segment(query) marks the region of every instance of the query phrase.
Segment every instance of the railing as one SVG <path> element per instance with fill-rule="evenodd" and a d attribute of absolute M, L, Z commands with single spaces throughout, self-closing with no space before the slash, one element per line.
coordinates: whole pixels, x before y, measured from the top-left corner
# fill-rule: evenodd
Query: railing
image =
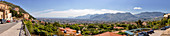
<path fill-rule="evenodd" d="M 26 36 L 31 36 L 29 31 L 28 30 L 26 24 L 25 27 Z M 24 23 L 24 22 L 23 21 L 23 23 Z"/>
<path fill-rule="evenodd" d="M 22 34 L 23 26 L 23 24 L 21 24 L 20 33 L 19 31 L 19 36 L 23 35 Z"/>

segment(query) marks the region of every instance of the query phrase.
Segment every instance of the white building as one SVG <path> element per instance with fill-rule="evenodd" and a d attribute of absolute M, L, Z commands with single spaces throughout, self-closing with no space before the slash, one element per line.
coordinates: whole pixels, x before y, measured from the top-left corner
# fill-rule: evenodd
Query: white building
<path fill-rule="evenodd" d="M 166 14 L 163 16 L 167 18 L 170 14 L 170 13 Z"/>
<path fill-rule="evenodd" d="M 8 13 L 7 19 L 5 20 L 13 20 L 12 16 L 11 18 L 12 14 L 13 13 Z"/>

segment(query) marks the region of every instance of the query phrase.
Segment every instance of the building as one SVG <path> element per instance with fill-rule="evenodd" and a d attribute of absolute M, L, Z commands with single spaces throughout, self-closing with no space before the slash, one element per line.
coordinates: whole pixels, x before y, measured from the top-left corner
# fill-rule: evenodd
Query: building
<path fill-rule="evenodd" d="M 30 15 L 29 17 L 29 14 L 27 14 L 23 13 L 24 16 L 22 17 L 25 19 L 29 19 Z"/>
<path fill-rule="evenodd" d="M 18 12 L 16 13 L 19 14 L 19 8 L 17 7 L 12 9 Z"/>
<path fill-rule="evenodd" d="M 18 12 L 19 12 L 19 8 L 17 7 L 12 10 L 14 10 Z"/>
<path fill-rule="evenodd" d="M 11 17 L 12 19 L 12 14 L 10 12 L 9 8 L 12 8 L 10 7 L 6 4 L 0 2 L 0 19 L 3 19 L 8 20 L 6 19 L 10 20 L 12 20 Z M 9 18 L 10 18 L 11 19 L 9 19 Z"/>
<path fill-rule="evenodd" d="M 142 25 L 146 25 L 144 26 L 148 25 L 147 22 L 143 22 Z"/>
<path fill-rule="evenodd" d="M 64 28 L 66 29 L 60 27 L 59 30 L 59 31 L 58 35 L 69 36 L 82 36 L 80 30 L 79 33 L 75 33 L 78 31 L 68 28 Z"/>
<path fill-rule="evenodd" d="M 101 34 L 95 35 L 93 36 L 124 36 L 122 35 L 121 35 L 114 33 L 110 32 L 106 32 Z"/>
<path fill-rule="evenodd" d="M 112 28 L 119 29 L 124 29 L 124 27 L 114 27 Z"/>
<path fill-rule="evenodd" d="M 6 20 L 11 20 L 12 21 L 13 20 L 12 15 L 12 13 L 8 13 L 7 15 L 8 15 Z"/>
<path fill-rule="evenodd" d="M 166 18 L 168 18 L 168 17 L 170 14 L 170 13 L 166 14 L 163 16 Z"/>
<path fill-rule="evenodd" d="M 3 19 L 3 12 L 0 11 L 0 19 Z"/>

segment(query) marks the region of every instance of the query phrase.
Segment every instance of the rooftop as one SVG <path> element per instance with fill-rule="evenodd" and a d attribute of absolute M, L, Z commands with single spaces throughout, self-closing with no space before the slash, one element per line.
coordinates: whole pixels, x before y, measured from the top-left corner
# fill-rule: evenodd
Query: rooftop
<path fill-rule="evenodd" d="M 110 32 L 106 32 L 101 34 L 95 35 L 93 36 L 123 36 L 115 33 Z"/>

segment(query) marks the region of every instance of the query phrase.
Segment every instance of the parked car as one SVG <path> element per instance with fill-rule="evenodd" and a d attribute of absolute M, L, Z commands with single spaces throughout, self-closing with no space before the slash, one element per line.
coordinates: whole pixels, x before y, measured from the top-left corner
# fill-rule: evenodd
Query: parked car
<path fill-rule="evenodd" d="M 166 28 L 164 27 L 162 27 L 161 30 L 166 30 Z"/>
<path fill-rule="evenodd" d="M 149 36 L 149 34 L 148 33 L 143 31 L 144 32 L 140 32 L 139 31 L 138 36 Z"/>
<path fill-rule="evenodd" d="M 138 33 L 138 36 L 144 36 L 144 34 L 142 33 Z"/>
<path fill-rule="evenodd" d="M 170 26 L 165 26 L 166 29 L 170 28 Z"/>
<path fill-rule="evenodd" d="M 155 33 L 154 32 L 154 30 L 151 30 L 146 32 L 149 34 Z"/>
<path fill-rule="evenodd" d="M 164 26 L 166 27 L 162 27 L 161 30 L 166 30 L 166 29 L 170 28 L 170 26 Z"/>
<path fill-rule="evenodd" d="M 12 21 L 8 20 L 5 22 L 9 23 Z"/>
<path fill-rule="evenodd" d="M 1 24 L 7 23 L 6 22 L 6 20 L 4 19 L 0 19 Z"/>

